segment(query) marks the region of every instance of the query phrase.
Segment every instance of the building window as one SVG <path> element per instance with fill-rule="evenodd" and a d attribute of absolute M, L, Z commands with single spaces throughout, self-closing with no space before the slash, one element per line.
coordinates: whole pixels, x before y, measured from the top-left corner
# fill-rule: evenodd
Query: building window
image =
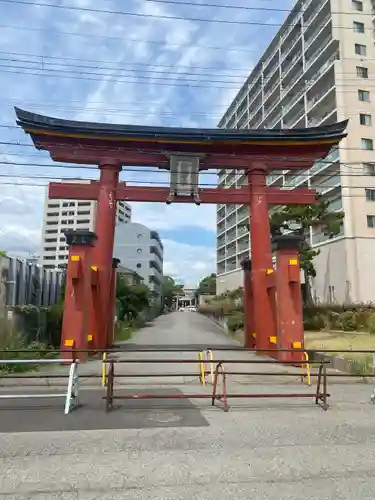
<path fill-rule="evenodd" d="M 368 68 L 359 66 L 358 67 L 357 65 L 356 70 L 357 77 L 364 78 L 368 79 Z"/>
<path fill-rule="evenodd" d="M 367 49 L 366 45 L 356 43 L 355 46 L 355 53 L 356 55 L 365 56 L 367 55 Z"/>
<path fill-rule="evenodd" d="M 75 202 L 64 202 L 63 205 L 63 207 L 73 207 L 75 206 Z"/>
<path fill-rule="evenodd" d="M 359 119 L 361 125 L 370 126 L 372 125 L 372 116 L 368 114 L 361 113 L 360 112 Z"/>
<path fill-rule="evenodd" d="M 364 163 L 363 165 L 365 174 L 368 175 L 375 176 L 375 163 Z"/>
<path fill-rule="evenodd" d="M 364 23 L 360 22 L 353 21 L 353 28 L 354 32 L 359 33 L 365 33 L 365 27 Z"/>
<path fill-rule="evenodd" d="M 373 140 L 368 138 L 361 138 L 361 149 L 366 150 L 373 150 Z"/>
<path fill-rule="evenodd" d="M 142 253 L 142 249 L 140 248 L 138 248 L 137 251 L 138 254 L 141 254 Z"/>
<path fill-rule="evenodd" d="M 370 102 L 370 91 L 364 90 L 358 90 L 358 97 L 359 101 L 366 102 Z"/>
<path fill-rule="evenodd" d="M 357 11 L 363 11 L 363 2 L 359 0 L 352 0 L 352 8 Z"/>
<path fill-rule="evenodd" d="M 367 215 L 367 227 L 371 228 L 375 228 L 375 215 Z"/>
<path fill-rule="evenodd" d="M 366 199 L 368 201 L 375 201 L 375 189 L 365 189 Z"/>
<path fill-rule="evenodd" d="M 141 263 L 137 263 L 136 267 L 139 269 L 143 266 L 142 265 Z"/>

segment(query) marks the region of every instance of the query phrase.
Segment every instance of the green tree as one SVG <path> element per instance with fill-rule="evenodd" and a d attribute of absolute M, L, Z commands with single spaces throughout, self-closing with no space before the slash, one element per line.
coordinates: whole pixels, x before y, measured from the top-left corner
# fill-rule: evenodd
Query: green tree
<path fill-rule="evenodd" d="M 184 295 L 183 285 L 177 285 L 173 279 L 169 276 L 164 276 L 163 279 L 162 292 L 163 294 L 164 306 L 169 308 L 172 307 L 172 303 L 175 297 Z"/>
<path fill-rule="evenodd" d="M 216 275 L 217 274 L 213 273 L 212 274 L 203 278 L 200 282 L 197 289 L 197 294 L 200 295 L 205 294 L 212 295 L 216 295 Z"/>
<path fill-rule="evenodd" d="M 293 226 L 298 226 L 304 236 L 304 240 L 301 246 L 300 255 L 301 268 L 304 274 L 305 282 L 303 289 L 305 303 L 312 303 L 311 284 L 311 278 L 316 278 L 316 269 L 314 263 L 314 258 L 320 253 L 320 249 L 314 249 L 310 246 L 309 237 L 309 233 L 310 227 L 319 228 L 325 236 L 331 239 L 339 234 L 344 216 L 344 212 L 334 212 L 330 211 L 330 202 L 318 196 L 318 203 L 311 205 L 305 205 L 285 206 L 271 214 L 270 221 L 271 233 L 284 230 L 293 230 Z"/>
<path fill-rule="evenodd" d="M 0 250 L 0 257 L 6 257 L 7 256 L 7 252 L 3 250 Z"/>
<path fill-rule="evenodd" d="M 145 285 L 129 285 L 124 277 L 120 275 L 117 278 L 116 293 L 116 297 L 119 308 L 119 320 L 122 321 L 125 319 L 131 320 L 137 318 L 140 313 L 149 307 L 151 295 L 150 289 Z"/>

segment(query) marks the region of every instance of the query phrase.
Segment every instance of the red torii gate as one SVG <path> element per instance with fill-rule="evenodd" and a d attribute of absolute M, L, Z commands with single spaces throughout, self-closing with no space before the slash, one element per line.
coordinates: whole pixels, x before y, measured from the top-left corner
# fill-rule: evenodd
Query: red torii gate
<path fill-rule="evenodd" d="M 269 205 L 312 204 L 316 199 L 315 191 L 308 189 L 285 190 L 266 186 L 267 173 L 279 169 L 295 169 L 308 168 L 318 159 L 322 158 L 345 137 L 346 122 L 315 128 L 292 130 L 246 130 L 190 129 L 117 125 L 72 121 L 42 116 L 16 108 L 17 122 L 31 137 L 37 149 L 47 150 L 54 161 L 98 165 L 100 170 L 100 180 L 86 185 L 69 183 L 49 183 L 49 198 L 97 200 L 95 235 L 76 231 L 67 235 L 67 241 L 70 246 L 62 335 L 62 351 L 70 347 L 100 349 L 109 347 L 112 343 L 114 296 L 113 244 L 115 228 L 116 204 L 117 200 L 170 203 L 246 204 L 250 210 L 251 265 L 245 265 L 245 307 L 246 345 L 264 349 L 279 347 L 303 346 L 303 331 L 300 296 L 292 284 L 299 283 L 298 241 L 290 237 L 288 243 L 277 241 L 277 256 L 278 268 L 274 279 L 269 221 Z M 154 187 L 133 187 L 119 181 L 119 172 L 126 166 L 155 167 L 172 170 L 172 188 Z M 233 189 L 211 188 L 199 188 L 198 173 L 203 170 L 225 168 L 246 170 L 249 186 Z M 277 306 L 275 300 L 275 286 L 277 291 Z M 256 299 L 255 307 L 251 297 Z"/>

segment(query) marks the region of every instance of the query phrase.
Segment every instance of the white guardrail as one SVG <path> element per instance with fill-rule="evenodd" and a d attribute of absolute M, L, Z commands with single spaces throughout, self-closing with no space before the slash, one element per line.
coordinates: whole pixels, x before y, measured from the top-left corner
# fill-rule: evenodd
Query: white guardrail
<path fill-rule="evenodd" d="M 69 414 L 71 410 L 75 408 L 78 404 L 79 384 L 78 361 L 74 360 L 53 359 L 45 360 L 41 359 L 37 360 L 33 359 L 29 360 L 4 360 L 0 359 L 0 365 L 28 364 L 38 365 L 45 364 L 43 365 L 54 364 L 70 364 L 68 383 L 66 392 L 62 393 L 41 393 L 35 394 L 31 393 L 21 394 L 14 393 L 10 394 L 0 394 L 0 399 L 22 399 L 45 398 L 65 398 L 64 414 Z"/>

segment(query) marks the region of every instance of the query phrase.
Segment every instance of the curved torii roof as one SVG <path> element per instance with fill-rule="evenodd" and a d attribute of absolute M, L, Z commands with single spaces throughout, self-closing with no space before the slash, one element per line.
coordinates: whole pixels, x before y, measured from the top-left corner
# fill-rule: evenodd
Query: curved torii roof
<path fill-rule="evenodd" d="M 297 157 L 307 151 L 317 159 L 324 157 L 334 145 L 338 144 L 347 135 L 345 132 L 347 121 L 324 126 L 300 129 L 208 129 L 126 125 L 75 121 L 49 117 L 26 111 L 16 107 L 17 122 L 31 137 L 36 147 L 49 150 L 52 145 L 84 145 L 100 147 L 119 148 L 136 151 L 147 151 L 168 153 L 220 155 L 224 154 L 248 156 L 262 153 L 266 156 L 274 156 L 280 153 L 280 148 L 286 155 Z"/>

